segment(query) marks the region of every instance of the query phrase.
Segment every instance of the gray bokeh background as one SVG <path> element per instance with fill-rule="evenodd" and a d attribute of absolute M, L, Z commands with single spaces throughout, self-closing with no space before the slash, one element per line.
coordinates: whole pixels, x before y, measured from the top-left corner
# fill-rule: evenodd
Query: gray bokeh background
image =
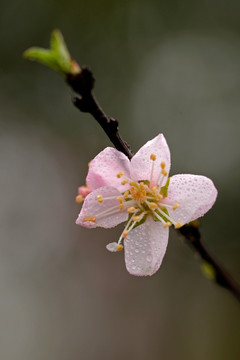
<path fill-rule="evenodd" d="M 74 201 L 78 185 L 84 184 L 89 160 L 110 143 L 103 132 L 90 116 L 78 112 L 71 104 L 71 92 L 58 75 L 39 65 L 21 59 L 22 51 L 33 45 L 48 46 L 51 29 L 61 28 L 73 56 L 82 64 L 90 65 L 97 79 L 95 93 L 106 112 L 120 120 L 120 132 L 135 150 L 160 132 L 165 134 L 172 153 L 172 175 L 179 172 L 201 174 L 211 177 L 220 191 L 215 207 L 202 219 L 202 230 L 206 244 L 239 282 L 240 278 L 239 249 L 239 182 L 240 48 L 239 1 L 210 1 L 120 1 L 100 0 L 56 1 L 2 0 L 0 16 L 1 49 L 0 68 L 0 181 L 1 195 L 0 220 L 0 360 L 7 360 L 108 360 L 112 359 L 187 360 L 238 360 L 240 356 L 240 315 L 237 301 L 228 293 L 214 285 L 202 275 L 199 262 L 183 241 L 172 230 L 167 252 L 160 271 L 151 278 L 134 278 L 125 270 L 123 254 L 111 254 L 104 249 L 108 242 L 117 240 L 122 228 L 89 230 L 78 227 L 74 223 L 80 207 Z"/>

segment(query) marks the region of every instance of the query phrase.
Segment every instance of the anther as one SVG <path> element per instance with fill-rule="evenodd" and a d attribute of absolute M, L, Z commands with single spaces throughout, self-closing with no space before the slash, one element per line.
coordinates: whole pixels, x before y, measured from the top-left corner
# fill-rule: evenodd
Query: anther
<path fill-rule="evenodd" d="M 163 167 L 162 172 L 162 173 L 165 177 L 166 176 L 169 174 L 167 172 Z"/>
<path fill-rule="evenodd" d="M 152 202 L 149 204 L 149 207 L 150 209 L 155 210 L 158 206 L 156 203 Z"/>
<path fill-rule="evenodd" d="M 129 194 L 129 191 L 127 191 L 129 190 L 125 191 L 124 196 L 123 194 L 124 199 L 128 198 Z"/>
<path fill-rule="evenodd" d="M 95 222 L 96 220 L 96 216 L 90 217 L 92 216 L 87 216 L 85 217 L 84 218 L 84 222 L 87 221 Z"/>
<path fill-rule="evenodd" d="M 173 210 L 177 210 L 175 209 L 179 208 L 180 205 L 177 203 L 175 203 L 172 208 Z"/>
<path fill-rule="evenodd" d="M 184 225 L 180 222 L 177 222 L 174 227 L 176 228 L 174 229 L 178 229 L 182 227 Z"/>
<path fill-rule="evenodd" d="M 100 203 L 102 203 L 104 201 L 102 195 L 98 195 L 97 197 L 97 201 Z"/>
<path fill-rule="evenodd" d="M 123 250 L 123 245 L 122 244 L 118 244 L 117 249 L 118 253 L 119 252 Z"/>
<path fill-rule="evenodd" d="M 121 211 L 124 210 L 124 206 L 122 202 L 119 206 L 119 207 Z"/>
<path fill-rule="evenodd" d="M 121 171 L 117 174 L 117 178 L 121 178 L 124 174 L 124 173 L 125 172 Z"/>
<path fill-rule="evenodd" d="M 163 226 L 165 228 L 167 228 L 171 226 L 172 224 L 170 222 L 166 222 Z"/>
<path fill-rule="evenodd" d="M 156 155 L 155 154 L 151 154 L 150 157 L 151 160 L 154 161 L 156 160 Z"/>
<path fill-rule="evenodd" d="M 128 182 L 128 180 L 126 179 L 121 182 L 122 185 L 126 185 Z"/>
<path fill-rule="evenodd" d="M 123 202 L 123 201 L 122 197 L 118 196 L 116 199 L 118 200 L 121 205 Z"/>
<path fill-rule="evenodd" d="M 156 196 L 159 201 L 163 199 L 163 194 L 162 196 L 159 192 Z"/>
<path fill-rule="evenodd" d="M 158 189 L 157 188 L 155 185 L 153 188 L 152 186 L 152 190 L 153 194 L 157 194 Z"/>
<path fill-rule="evenodd" d="M 135 207 L 129 207 L 127 210 L 128 213 L 132 213 L 136 210 Z"/>
<path fill-rule="evenodd" d="M 140 220 L 140 216 L 135 216 L 131 219 L 135 222 L 136 222 Z"/>
<path fill-rule="evenodd" d="M 75 199 L 76 202 L 80 204 L 81 203 L 83 202 L 83 196 L 81 195 L 77 195 Z"/>
<path fill-rule="evenodd" d="M 125 239 L 127 237 L 128 233 L 127 229 L 126 231 L 125 229 L 122 234 L 123 238 Z"/>
<path fill-rule="evenodd" d="M 163 162 L 160 163 L 162 164 L 160 164 L 162 169 L 165 169 L 166 164 L 163 160 Z"/>

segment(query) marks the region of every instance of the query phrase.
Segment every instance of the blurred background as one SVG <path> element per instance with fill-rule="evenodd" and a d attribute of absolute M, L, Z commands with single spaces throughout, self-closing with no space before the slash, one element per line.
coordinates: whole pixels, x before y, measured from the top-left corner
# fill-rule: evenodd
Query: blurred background
<path fill-rule="evenodd" d="M 71 105 L 71 91 L 57 74 L 42 66 L 22 59 L 22 51 L 33 45 L 47 47 L 52 29 L 61 28 L 73 57 L 80 63 L 91 67 L 97 80 L 95 90 L 97 98 L 107 113 L 120 120 L 120 134 L 131 144 L 133 152 L 160 132 L 165 134 L 172 153 L 172 175 L 179 172 L 205 175 L 213 179 L 219 192 L 216 204 L 201 222 L 203 236 L 207 246 L 236 279 L 240 282 L 239 241 L 239 191 L 240 75 L 240 27 L 239 18 L 240 4 L 237 0 L 223 1 L 174 0 L 170 1 L 148 0 L 111 1 L 107 0 L 44 0 L 40 1 L 20 0 L 1 0 L 0 25 L 0 182 L 1 194 L 0 219 L 0 360 L 108 360 L 112 359 L 187 360 L 238 360 L 240 356 L 240 315 L 237 301 L 226 291 L 217 287 L 202 275 L 198 259 L 179 236 L 172 230 L 167 252 L 160 270 L 152 277 L 136 278 L 128 274 L 125 268 L 123 253 L 113 254 L 106 251 L 105 244 L 118 240 L 122 226 L 107 231 L 103 229 L 89 230 L 74 225 L 80 208 L 74 201 L 78 186 L 85 183 L 88 162 L 105 147 L 111 145 L 102 130 L 89 115 L 82 114 Z"/>

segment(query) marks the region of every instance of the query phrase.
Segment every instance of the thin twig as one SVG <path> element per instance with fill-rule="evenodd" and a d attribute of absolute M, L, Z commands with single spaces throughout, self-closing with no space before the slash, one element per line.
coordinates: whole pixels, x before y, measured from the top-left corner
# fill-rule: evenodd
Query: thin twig
<path fill-rule="evenodd" d="M 94 79 L 91 71 L 86 67 L 81 67 L 82 71 L 76 75 L 69 75 L 67 78 L 67 82 L 79 96 L 73 96 L 73 103 L 80 111 L 89 113 L 94 117 L 105 132 L 110 140 L 116 148 L 118 150 L 122 152 L 130 159 L 132 158 L 133 154 L 128 145 L 121 137 L 118 131 L 118 122 L 117 120 L 106 115 L 97 102 L 92 92 L 94 85 Z M 200 257 L 200 258 L 210 266 L 212 270 L 214 279 L 217 284 L 227 289 L 240 301 L 240 286 L 227 272 L 212 255 L 211 255 L 202 242 L 199 227 L 194 225 L 186 225 L 178 230 L 184 237 L 187 243 Z"/>

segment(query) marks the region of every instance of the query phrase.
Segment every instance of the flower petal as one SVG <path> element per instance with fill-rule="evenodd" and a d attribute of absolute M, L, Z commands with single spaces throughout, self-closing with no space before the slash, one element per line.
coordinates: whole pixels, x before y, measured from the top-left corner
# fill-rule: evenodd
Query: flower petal
<path fill-rule="evenodd" d="M 176 210 L 168 209 L 169 214 L 176 222 L 180 221 L 183 225 L 198 218 L 204 215 L 213 205 L 216 199 L 217 195 L 217 191 L 212 181 L 208 178 L 204 176 L 196 175 L 183 174 L 179 174 L 174 176 L 170 178 L 170 182 L 168 190 L 168 196 L 165 203 L 178 203 L 180 206 Z"/>
<path fill-rule="evenodd" d="M 153 275 L 159 268 L 162 262 L 163 257 L 164 257 L 168 241 L 169 229 L 164 227 L 160 222 L 156 222 L 149 216 L 146 221 L 141 225 L 130 231 L 124 242 L 125 255 L 125 259 L 126 267 L 130 274 L 140 276 Z"/>
<path fill-rule="evenodd" d="M 162 170 L 160 164 L 164 161 L 166 165 L 165 170 L 169 173 L 171 163 L 170 156 L 170 152 L 165 138 L 163 134 L 160 134 L 153 139 L 149 141 L 143 146 L 139 150 L 133 157 L 131 160 L 131 178 L 136 181 L 143 180 L 150 180 L 153 162 L 150 158 L 151 154 L 153 154 L 156 156 L 156 160 L 154 162 L 154 169 L 152 179 L 152 184 L 155 186 L 161 170 Z M 163 183 L 162 181 L 162 186 L 166 184 L 167 176 L 165 176 Z"/>
<path fill-rule="evenodd" d="M 127 220 L 128 216 L 127 212 L 119 210 L 119 201 L 115 198 L 121 195 L 121 194 L 118 190 L 112 187 L 102 187 L 95 190 L 88 195 L 84 201 L 82 208 L 78 217 L 76 221 L 76 224 L 89 228 L 102 227 L 106 228 L 110 228 L 115 226 Z M 101 203 L 98 202 L 97 197 L 98 195 L 102 195 L 103 199 L 106 197 L 116 197 L 112 199 L 105 200 Z M 112 208 L 116 209 L 112 209 L 111 213 L 106 212 Z M 89 221 L 85 220 L 89 217 Z M 104 214 L 100 214 L 104 212 Z"/>
<path fill-rule="evenodd" d="M 129 187 L 121 185 L 123 178 L 117 178 L 117 174 L 122 170 L 128 178 L 130 174 L 130 162 L 128 158 L 121 152 L 111 147 L 107 147 L 96 156 L 90 163 L 89 170 L 86 181 L 92 191 L 100 187 L 107 186 L 111 186 L 117 188 L 121 192 L 125 191 Z"/>

